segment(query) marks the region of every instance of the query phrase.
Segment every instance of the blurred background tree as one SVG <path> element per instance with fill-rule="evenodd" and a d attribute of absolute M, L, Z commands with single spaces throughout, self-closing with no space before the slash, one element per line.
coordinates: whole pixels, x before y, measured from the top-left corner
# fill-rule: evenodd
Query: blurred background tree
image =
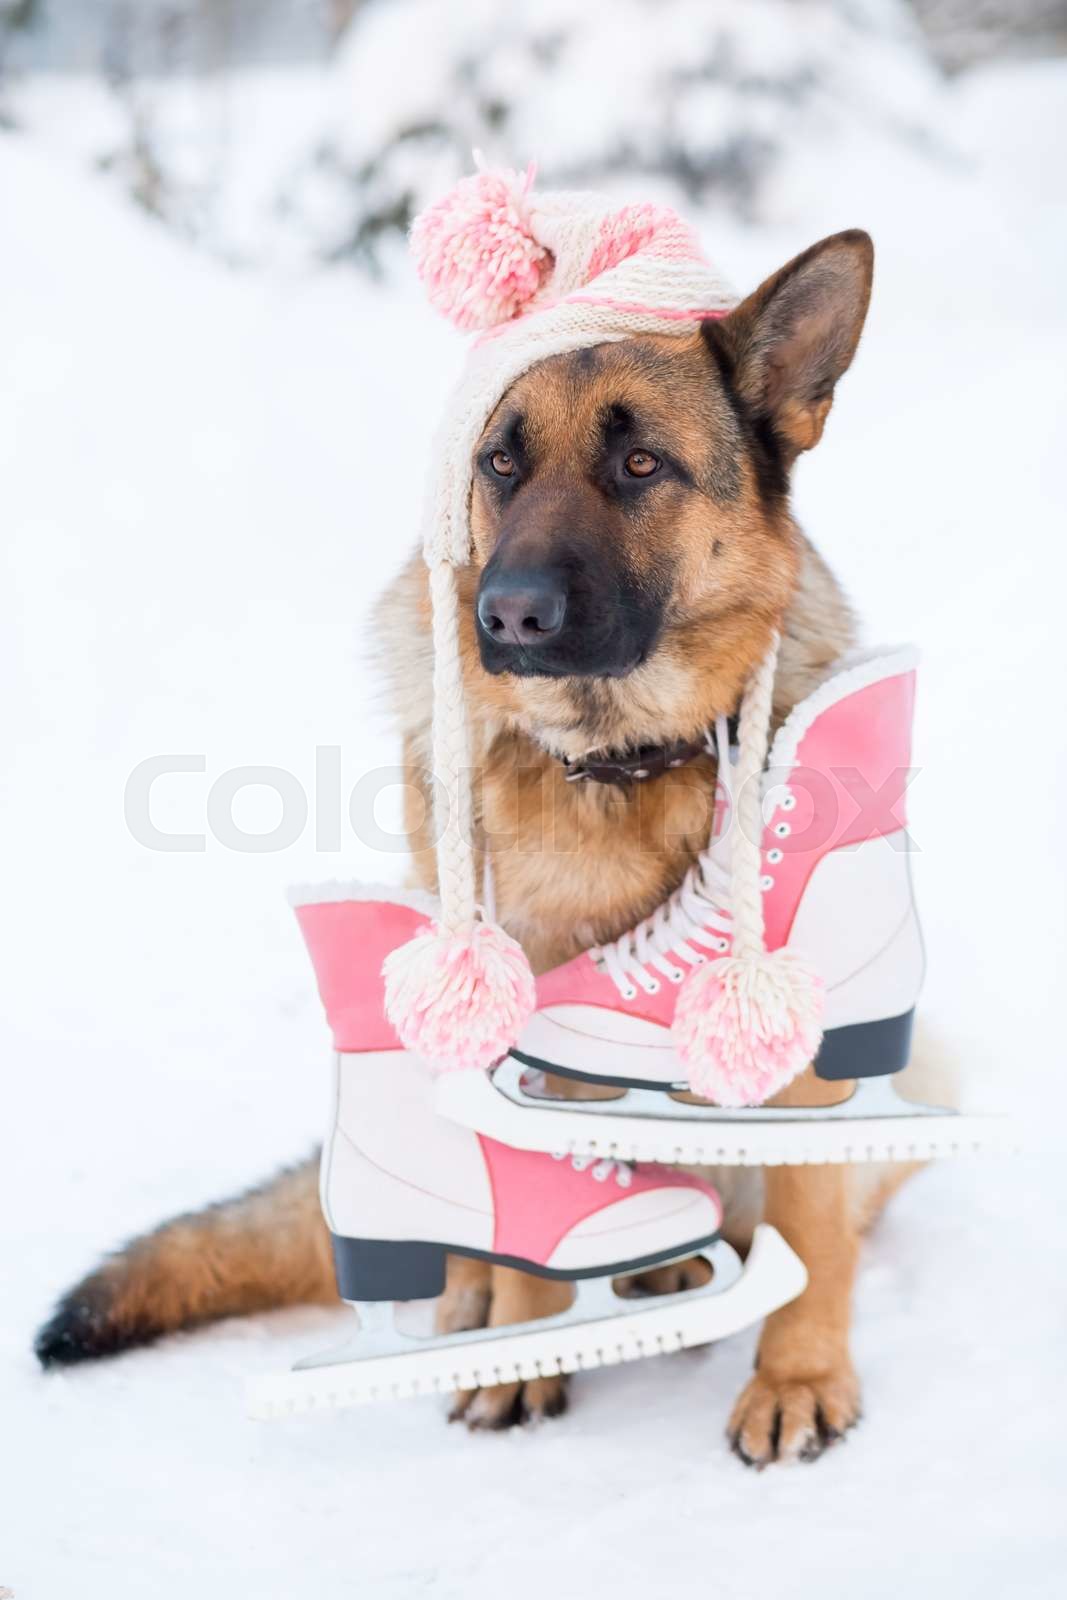
<path fill-rule="evenodd" d="M 910 0 L 938 59 L 950 71 L 996 56 L 1029 57 L 1063 53 L 1067 48 L 1067 5 L 1064 0 Z"/>
<path fill-rule="evenodd" d="M 17 54 L 21 65 L 41 70 L 98 71 L 114 37 L 136 38 L 137 70 L 150 71 L 159 65 L 160 45 L 178 29 L 184 42 L 184 65 L 191 69 L 238 67 L 270 61 L 323 60 L 365 0 L 0 0 L 0 36 L 43 22 Z M 999 54 L 1032 55 L 1067 49 L 1067 0 L 909 0 L 940 61 L 951 70 Z M 463 10 L 456 0 L 443 0 L 442 9 Z M 170 41 L 163 48 L 170 66 L 175 64 Z M 509 6 L 502 0 L 497 9 L 506 21 Z M 575 17 L 584 8 L 575 0 Z M 714 0 L 706 0 L 706 9 L 714 10 Z"/>
<path fill-rule="evenodd" d="M 1067 48 L 1067 0 L 0 0 L 0 109 L 9 125 L 19 122 L 83 153 L 148 210 L 190 237 L 232 260 L 349 257 L 378 270 L 424 200 L 468 168 L 473 146 L 493 159 L 520 163 L 535 154 L 546 182 L 661 187 L 691 203 L 724 205 L 750 220 L 773 214 L 780 157 L 799 141 L 829 150 L 840 140 L 902 141 L 949 159 L 930 113 L 932 80 L 992 57 L 1059 52 Z"/>

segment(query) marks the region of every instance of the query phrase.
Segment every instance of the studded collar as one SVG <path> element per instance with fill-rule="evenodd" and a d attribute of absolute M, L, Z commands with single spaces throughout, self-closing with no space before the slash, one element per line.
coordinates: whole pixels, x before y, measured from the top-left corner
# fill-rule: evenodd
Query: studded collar
<path fill-rule="evenodd" d="M 643 746 L 634 752 L 596 752 L 575 761 L 564 761 L 565 779 L 568 783 L 595 782 L 626 789 L 683 766 L 708 750 L 707 737 L 702 737 L 696 740 L 672 742 L 668 744 Z"/>

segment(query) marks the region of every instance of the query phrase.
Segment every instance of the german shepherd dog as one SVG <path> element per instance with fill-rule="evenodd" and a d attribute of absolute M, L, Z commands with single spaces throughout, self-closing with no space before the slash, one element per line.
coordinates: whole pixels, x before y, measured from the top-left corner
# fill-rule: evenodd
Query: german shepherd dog
<path fill-rule="evenodd" d="M 817 686 L 853 639 L 853 616 L 834 580 L 789 511 L 789 473 L 798 454 L 819 442 L 838 381 L 852 361 L 868 307 L 874 251 L 866 233 L 848 230 L 815 245 L 772 276 L 730 314 L 693 332 L 642 336 L 544 360 L 511 386 L 490 419 L 475 453 L 472 507 L 474 562 L 460 574 L 464 667 L 477 769 L 480 838 L 491 859 L 498 917 L 541 971 L 622 934 L 674 891 L 707 839 L 715 779 L 713 758 L 704 755 L 633 790 L 565 780 L 564 760 L 698 739 L 720 714 L 731 715 L 775 628 L 783 635 L 774 699 L 776 722 Z M 127 1245 L 64 1296 L 35 1346 L 44 1366 L 107 1355 L 220 1317 L 337 1298 L 313 1159 L 248 1194 L 169 1223 Z M 735 1404 L 728 1434 L 745 1463 L 815 1458 L 859 1418 L 859 1391 L 849 1352 L 850 1299 L 858 1238 L 904 1171 L 829 1165 L 717 1170 L 729 1238 L 743 1250 L 761 1214 L 780 1229 L 808 1266 L 808 1289 L 764 1325 L 754 1374 Z M 424 568 L 413 559 L 380 603 L 380 646 L 402 732 L 411 801 L 408 829 L 418 881 L 433 888 L 435 867 L 424 802 L 429 789 L 430 615 Z M 568 1303 L 566 1285 L 454 1257 L 437 1315 L 442 1329 L 492 1326 L 552 1313 Z M 492 1429 L 565 1408 L 564 1379 L 551 1377 L 460 1395 L 453 1415 Z M 843 1097 L 852 1085 L 820 1083 L 809 1068 L 778 1100 L 807 1106 Z M 682 1265 L 647 1274 L 635 1287 L 655 1293 L 691 1281 L 698 1268 Z"/>

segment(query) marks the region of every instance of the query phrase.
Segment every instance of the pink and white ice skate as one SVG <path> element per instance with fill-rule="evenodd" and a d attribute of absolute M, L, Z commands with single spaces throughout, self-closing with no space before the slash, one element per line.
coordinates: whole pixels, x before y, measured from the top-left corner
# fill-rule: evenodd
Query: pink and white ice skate
<path fill-rule="evenodd" d="M 336 1052 L 334 1110 L 321 1167 L 321 1199 L 332 1240 L 340 1297 L 359 1308 L 360 1331 L 348 1347 L 253 1384 L 250 1402 L 254 1415 L 270 1415 L 327 1404 L 336 1406 L 567 1371 L 706 1342 L 746 1326 L 800 1293 L 806 1278 L 801 1263 L 772 1229 L 763 1229 L 746 1267 L 718 1235 L 722 1208 L 712 1185 L 673 1170 L 515 1149 L 442 1118 L 433 1108 L 431 1074 L 418 1058 L 401 1048 L 383 1009 L 382 961 L 426 921 L 433 903 L 420 894 L 358 898 L 360 890 L 342 888 L 301 898 L 296 910 L 313 961 Z M 449 1252 L 580 1284 L 573 1306 L 563 1315 L 503 1329 L 421 1337 L 397 1329 L 381 1303 L 427 1301 L 443 1292 Z M 713 1267 L 706 1288 L 639 1302 L 622 1299 L 611 1289 L 611 1277 L 698 1254 Z"/>
<path fill-rule="evenodd" d="M 977 1148 L 991 1139 L 997 1119 L 968 1116 L 903 1100 L 892 1077 L 908 1064 L 914 1010 L 923 977 L 923 948 L 912 888 L 905 797 L 910 771 L 916 656 L 910 648 L 845 659 L 836 673 L 794 709 L 775 737 L 763 779 L 762 887 L 767 949 L 796 951 L 822 976 L 825 992 L 824 1032 L 814 1069 L 823 1080 L 857 1079 L 854 1093 L 839 1106 L 805 1109 L 727 1108 L 683 1103 L 670 1093 L 690 1087 L 670 1034 L 680 986 L 693 967 L 731 950 L 729 830 L 734 814 L 727 724 L 716 726 L 721 801 L 714 840 L 677 892 L 656 912 L 614 944 L 593 949 L 537 979 L 538 1007 L 506 1061 L 490 1073 L 454 1073 L 436 1085 L 437 1109 L 459 1122 L 528 1148 L 677 1162 L 752 1165 L 881 1159 L 913 1159 Z M 617 1087 L 626 1092 L 612 1100 L 563 1099 L 546 1092 L 546 1073 Z"/>

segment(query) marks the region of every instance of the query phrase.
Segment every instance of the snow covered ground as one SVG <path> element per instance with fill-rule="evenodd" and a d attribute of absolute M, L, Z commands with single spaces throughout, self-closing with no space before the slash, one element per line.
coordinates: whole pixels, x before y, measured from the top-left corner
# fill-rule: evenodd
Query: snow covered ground
<path fill-rule="evenodd" d="M 255 1179 L 312 1146 L 323 1106 L 325 1041 L 312 983 L 281 889 L 289 880 L 348 872 L 399 876 L 403 857 L 343 820 L 355 780 L 396 757 L 362 653 L 362 616 L 413 540 L 420 459 L 455 356 L 453 338 L 407 288 L 373 288 L 348 271 L 232 274 L 141 218 L 43 138 L 1 137 L 0 455 L 7 571 L 0 594 L 6 684 L 3 1006 L 0 1579 L 20 1600 L 334 1597 L 660 1595 L 1059 1597 L 1067 1587 L 1063 1452 L 1065 1299 L 1057 1149 L 1007 1162 L 939 1166 L 908 1186 L 869 1242 L 859 1283 L 855 1340 L 868 1417 L 848 1443 L 811 1468 L 748 1474 L 725 1452 L 722 1424 L 752 1361 L 753 1332 L 710 1351 L 597 1374 L 575 1383 L 571 1415 L 531 1433 L 469 1438 L 428 1402 L 269 1426 L 244 1420 L 240 1380 L 337 1339 L 343 1313 L 291 1312 L 205 1332 L 89 1370 L 41 1377 L 28 1350 L 53 1296 L 112 1241 Z M 956 155 L 936 165 L 918 151 L 873 160 L 864 142 L 795 158 L 765 227 L 705 216 L 706 243 L 742 285 L 834 227 L 868 225 L 880 250 L 874 315 L 820 450 L 799 470 L 798 507 L 877 638 L 916 637 L 925 650 L 913 804 L 930 971 L 926 1012 L 964 1061 L 973 1098 L 1021 1097 L 1047 1128 L 1063 1117 L 1062 970 L 1065 947 L 1063 648 L 1067 196 L 1062 161 L 1067 75 L 1061 65 L 990 70 L 945 94 Z M 303 786 L 311 816 L 299 840 L 274 853 L 228 850 L 207 829 L 208 792 L 219 776 L 242 766 L 285 768 Z M 123 789 L 138 762 L 170 753 L 203 762 L 154 786 L 154 824 L 204 839 L 194 851 L 146 850 L 124 823 Z M 265 832 L 279 822 L 278 798 L 249 786 L 234 806 L 239 826 Z M 379 832 L 396 827 L 395 792 L 378 807 Z"/>

